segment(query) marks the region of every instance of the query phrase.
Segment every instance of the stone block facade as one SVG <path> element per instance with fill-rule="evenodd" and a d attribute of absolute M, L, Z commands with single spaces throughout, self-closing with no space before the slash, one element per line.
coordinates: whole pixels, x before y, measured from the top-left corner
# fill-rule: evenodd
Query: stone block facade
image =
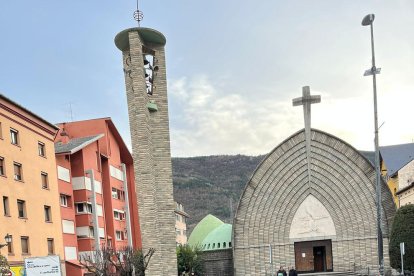
<path fill-rule="evenodd" d="M 311 134 L 311 186 L 308 185 L 308 172 L 304 130 L 300 131 L 288 138 L 271 152 L 258 167 L 243 191 L 233 223 L 233 250 L 235 275 L 267 275 L 280 266 L 295 266 L 295 243 L 309 241 L 325 240 L 332 242 L 332 253 L 333 271 L 340 272 L 370 267 L 372 271 L 378 268 L 375 192 L 375 171 L 371 163 L 355 149 L 343 141 L 329 134 L 312 129 Z M 302 238 L 292 237 L 291 232 L 292 221 L 301 204 L 311 195 L 325 207 L 335 227 L 334 233 L 327 236 L 323 233 L 323 225 L 317 225 L 318 210 L 307 210 L 309 225 L 305 224 Z M 382 182 L 382 223 L 385 267 L 389 267 L 388 245 L 389 231 L 395 211 L 395 206 L 387 185 Z"/>
<path fill-rule="evenodd" d="M 168 109 L 166 72 L 165 53 L 164 47 L 166 38 L 158 31 L 146 28 L 132 28 L 120 32 L 115 39 L 115 44 L 122 52 L 131 136 L 138 206 L 142 238 L 142 245 L 144 253 L 150 248 L 156 249 L 145 275 L 152 275 L 156 276 L 163 275 L 173 276 L 177 275 L 175 232 L 175 220 L 174 213 L 175 205 L 173 199 L 172 173 L 170 147 Z M 153 95 L 147 95 L 147 82 L 144 76 L 144 55 L 149 50 L 154 57 L 152 66 L 158 66 L 158 70 L 153 77 Z M 148 109 L 148 103 L 157 105 L 157 110 Z"/>
<path fill-rule="evenodd" d="M 203 266 L 203 276 L 234 276 L 233 269 L 233 258 L 232 249 L 226 249 L 222 250 L 205 251 L 202 253 L 204 263 Z"/>

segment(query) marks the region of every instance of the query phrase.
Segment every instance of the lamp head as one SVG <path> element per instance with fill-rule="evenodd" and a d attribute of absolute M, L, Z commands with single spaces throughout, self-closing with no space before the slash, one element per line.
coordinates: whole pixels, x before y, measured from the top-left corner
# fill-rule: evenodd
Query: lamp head
<path fill-rule="evenodd" d="M 7 244 L 11 243 L 12 239 L 12 236 L 8 234 L 4 237 L 4 238 Z"/>
<path fill-rule="evenodd" d="M 375 16 L 374 14 L 370 14 L 366 15 L 363 19 L 361 24 L 363 25 L 361 26 L 366 26 L 371 25 L 374 20 Z"/>

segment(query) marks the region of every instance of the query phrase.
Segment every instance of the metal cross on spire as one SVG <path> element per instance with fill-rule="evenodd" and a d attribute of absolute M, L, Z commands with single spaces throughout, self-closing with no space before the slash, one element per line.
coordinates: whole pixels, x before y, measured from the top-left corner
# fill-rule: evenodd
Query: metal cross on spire
<path fill-rule="evenodd" d="M 321 103 L 321 95 L 310 95 L 310 87 L 305 85 L 302 89 L 302 97 L 296 98 L 292 100 L 293 106 L 303 105 L 304 116 L 305 128 L 305 137 L 307 158 L 308 180 L 308 184 L 311 193 L 311 171 L 310 167 L 311 141 L 311 104 L 317 103 Z"/>

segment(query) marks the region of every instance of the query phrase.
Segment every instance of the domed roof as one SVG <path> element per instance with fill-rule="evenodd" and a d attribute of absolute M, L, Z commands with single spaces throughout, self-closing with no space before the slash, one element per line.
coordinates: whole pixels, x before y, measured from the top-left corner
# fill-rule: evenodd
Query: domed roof
<path fill-rule="evenodd" d="M 207 237 L 205 238 L 201 244 L 203 252 L 204 251 L 213 250 L 217 250 L 231 248 L 232 226 L 233 225 L 225 223 L 215 229 L 209 233 Z"/>
<path fill-rule="evenodd" d="M 220 226 L 224 224 L 225 223 L 213 215 L 209 214 L 200 221 L 193 230 L 188 240 L 188 244 L 192 245 L 190 246 L 195 246 L 202 245 L 203 240 L 215 229 Z"/>

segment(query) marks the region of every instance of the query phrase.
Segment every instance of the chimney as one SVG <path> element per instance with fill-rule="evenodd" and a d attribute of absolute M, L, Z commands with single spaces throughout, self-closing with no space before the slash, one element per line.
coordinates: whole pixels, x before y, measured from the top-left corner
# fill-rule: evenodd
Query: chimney
<path fill-rule="evenodd" d="M 59 137 L 57 138 L 58 142 L 60 142 L 64 144 L 67 144 L 69 142 L 70 138 L 68 134 L 65 129 L 65 124 L 67 123 L 63 123 L 62 126 L 61 130 L 59 132 Z"/>

